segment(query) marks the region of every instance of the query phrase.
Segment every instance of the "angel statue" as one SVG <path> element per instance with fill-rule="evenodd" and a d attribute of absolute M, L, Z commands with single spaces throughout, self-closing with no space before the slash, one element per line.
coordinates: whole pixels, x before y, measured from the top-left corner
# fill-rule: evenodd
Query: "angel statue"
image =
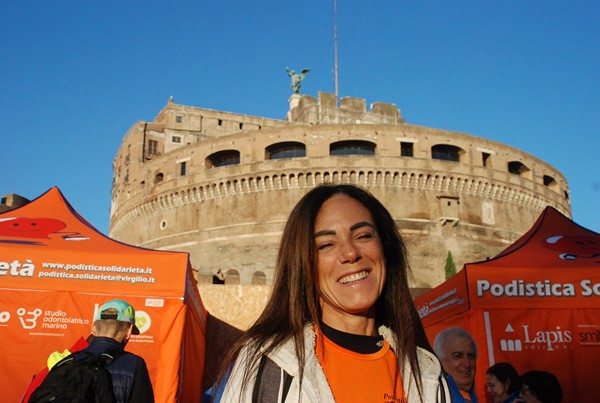
<path fill-rule="evenodd" d="M 309 67 L 302 70 L 301 74 L 297 74 L 294 70 L 290 71 L 288 67 L 286 67 L 286 70 L 288 74 L 291 79 L 291 88 L 293 89 L 294 93 L 300 93 L 301 81 L 305 78 L 306 74 L 310 71 Z"/>

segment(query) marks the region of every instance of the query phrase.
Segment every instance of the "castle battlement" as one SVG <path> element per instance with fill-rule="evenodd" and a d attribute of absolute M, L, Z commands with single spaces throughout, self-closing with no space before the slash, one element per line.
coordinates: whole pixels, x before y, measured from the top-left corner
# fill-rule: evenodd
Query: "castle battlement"
<path fill-rule="evenodd" d="M 295 94 L 290 98 L 290 109 L 287 115 L 288 121 L 296 123 L 311 124 L 390 124 L 397 125 L 406 122 L 401 117 L 400 111 L 395 104 L 376 102 L 371 105 L 370 109 L 367 109 L 367 104 L 365 99 L 347 96 L 341 98 L 338 106 L 338 99 L 334 94 L 319 92 L 317 100 L 311 96 Z"/>

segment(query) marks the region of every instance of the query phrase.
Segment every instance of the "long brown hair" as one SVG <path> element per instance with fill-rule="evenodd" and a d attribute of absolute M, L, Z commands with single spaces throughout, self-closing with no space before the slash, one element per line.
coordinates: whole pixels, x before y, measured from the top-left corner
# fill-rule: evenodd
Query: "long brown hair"
<path fill-rule="evenodd" d="M 242 383 L 246 388 L 252 375 L 257 369 L 262 355 L 270 353 L 288 340 L 292 339 L 299 365 L 299 381 L 301 386 L 305 360 L 304 327 L 310 323 L 319 323 L 321 312 L 318 293 L 318 279 L 316 269 L 316 249 L 314 239 L 314 229 L 316 217 L 324 202 L 336 195 L 348 196 L 360 202 L 371 213 L 383 248 L 386 265 L 386 280 L 382 293 L 376 303 L 376 324 L 388 326 L 393 331 L 399 370 L 403 373 L 406 358 L 422 397 L 421 375 L 416 350 L 417 346 L 432 351 L 411 297 L 408 282 L 409 270 L 405 245 L 392 217 L 385 207 L 368 191 L 357 186 L 345 184 L 323 184 L 309 191 L 294 207 L 285 226 L 279 248 L 273 285 L 269 299 L 260 317 L 237 342 L 224 362 L 217 384 L 223 381 L 226 371 L 232 367 L 242 348 L 247 347 L 249 354 Z"/>

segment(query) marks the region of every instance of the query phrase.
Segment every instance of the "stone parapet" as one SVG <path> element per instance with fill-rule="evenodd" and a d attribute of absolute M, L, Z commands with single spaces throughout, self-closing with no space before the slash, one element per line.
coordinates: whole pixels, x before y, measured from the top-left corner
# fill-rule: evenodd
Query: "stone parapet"
<path fill-rule="evenodd" d="M 202 301 L 205 307 L 210 314 L 220 319 L 241 330 L 247 330 L 256 320 L 264 308 L 270 292 L 271 286 L 266 286 L 248 285 L 244 286 L 240 285 L 223 285 L 201 284 L 198 286 Z"/>

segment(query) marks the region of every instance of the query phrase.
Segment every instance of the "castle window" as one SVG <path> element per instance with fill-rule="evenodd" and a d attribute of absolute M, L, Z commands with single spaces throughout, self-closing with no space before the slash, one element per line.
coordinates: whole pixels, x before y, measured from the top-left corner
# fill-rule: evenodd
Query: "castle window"
<path fill-rule="evenodd" d="M 401 151 L 400 155 L 403 157 L 413 157 L 414 155 L 414 143 L 410 142 L 401 142 Z"/>
<path fill-rule="evenodd" d="M 182 137 L 180 136 L 172 136 L 171 140 L 173 144 L 174 143 L 181 143 L 182 141 Z"/>
<path fill-rule="evenodd" d="M 213 168 L 226 166 L 231 165 L 236 165 L 240 163 L 240 155 L 239 151 L 235 150 L 225 150 L 213 154 L 206 158 L 206 166 L 209 168 Z"/>
<path fill-rule="evenodd" d="M 240 284 L 240 275 L 238 271 L 234 269 L 229 269 L 225 274 L 225 284 L 227 285 L 236 284 Z"/>
<path fill-rule="evenodd" d="M 370 142 L 356 140 L 358 141 L 342 141 L 330 144 L 330 155 L 333 156 L 365 155 L 375 155 L 375 144 Z"/>
<path fill-rule="evenodd" d="M 459 209 L 460 201 L 458 197 L 448 196 L 437 196 L 440 201 L 440 206 L 441 216 L 439 219 L 442 225 L 450 223 L 454 226 L 458 224 L 459 218 Z"/>
<path fill-rule="evenodd" d="M 258 272 L 254 272 L 252 276 L 252 285 L 266 285 L 266 275 L 261 271 L 256 271 Z"/>
<path fill-rule="evenodd" d="M 551 176 L 545 175 L 543 177 L 543 182 L 545 186 L 551 186 L 551 185 L 556 183 L 556 181 Z"/>
<path fill-rule="evenodd" d="M 521 176 L 526 176 L 530 173 L 530 169 L 519 161 L 512 161 L 508 163 L 508 171 L 513 174 Z"/>
<path fill-rule="evenodd" d="M 164 174 L 161 172 L 160 172 L 155 175 L 154 184 L 162 182 L 164 179 Z"/>
<path fill-rule="evenodd" d="M 223 120 L 222 119 L 218 119 L 218 126 L 222 126 L 223 122 Z"/>
<path fill-rule="evenodd" d="M 148 154 L 151 154 L 158 155 L 158 141 L 154 140 L 149 140 L 148 143 Z"/>
<path fill-rule="evenodd" d="M 556 183 L 555 179 L 550 176 L 546 175 L 543 176 L 543 181 L 544 185 L 553 190 L 557 192 L 559 191 L 559 187 L 557 181 Z"/>
<path fill-rule="evenodd" d="M 489 159 L 491 155 L 491 154 L 484 152 L 482 152 L 482 165 L 483 167 L 487 167 L 489 163 Z"/>
<path fill-rule="evenodd" d="M 432 155 L 432 159 L 442 160 L 449 161 L 460 162 L 460 157 L 463 152 L 461 148 L 455 146 L 443 144 L 435 145 L 431 148 Z"/>
<path fill-rule="evenodd" d="M 182 123 L 183 119 L 184 118 L 180 115 L 177 115 L 176 118 L 176 123 Z"/>
<path fill-rule="evenodd" d="M 187 161 L 184 161 L 180 163 L 180 176 L 184 176 L 186 175 Z"/>
<path fill-rule="evenodd" d="M 280 159 L 293 158 L 301 158 L 306 156 L 306 148 L 304 144 L 297 142 L 284 142 L 280 143 L 274 144 L 266 148 L 266 153 L 265 158 L 268 160 Z"/>

